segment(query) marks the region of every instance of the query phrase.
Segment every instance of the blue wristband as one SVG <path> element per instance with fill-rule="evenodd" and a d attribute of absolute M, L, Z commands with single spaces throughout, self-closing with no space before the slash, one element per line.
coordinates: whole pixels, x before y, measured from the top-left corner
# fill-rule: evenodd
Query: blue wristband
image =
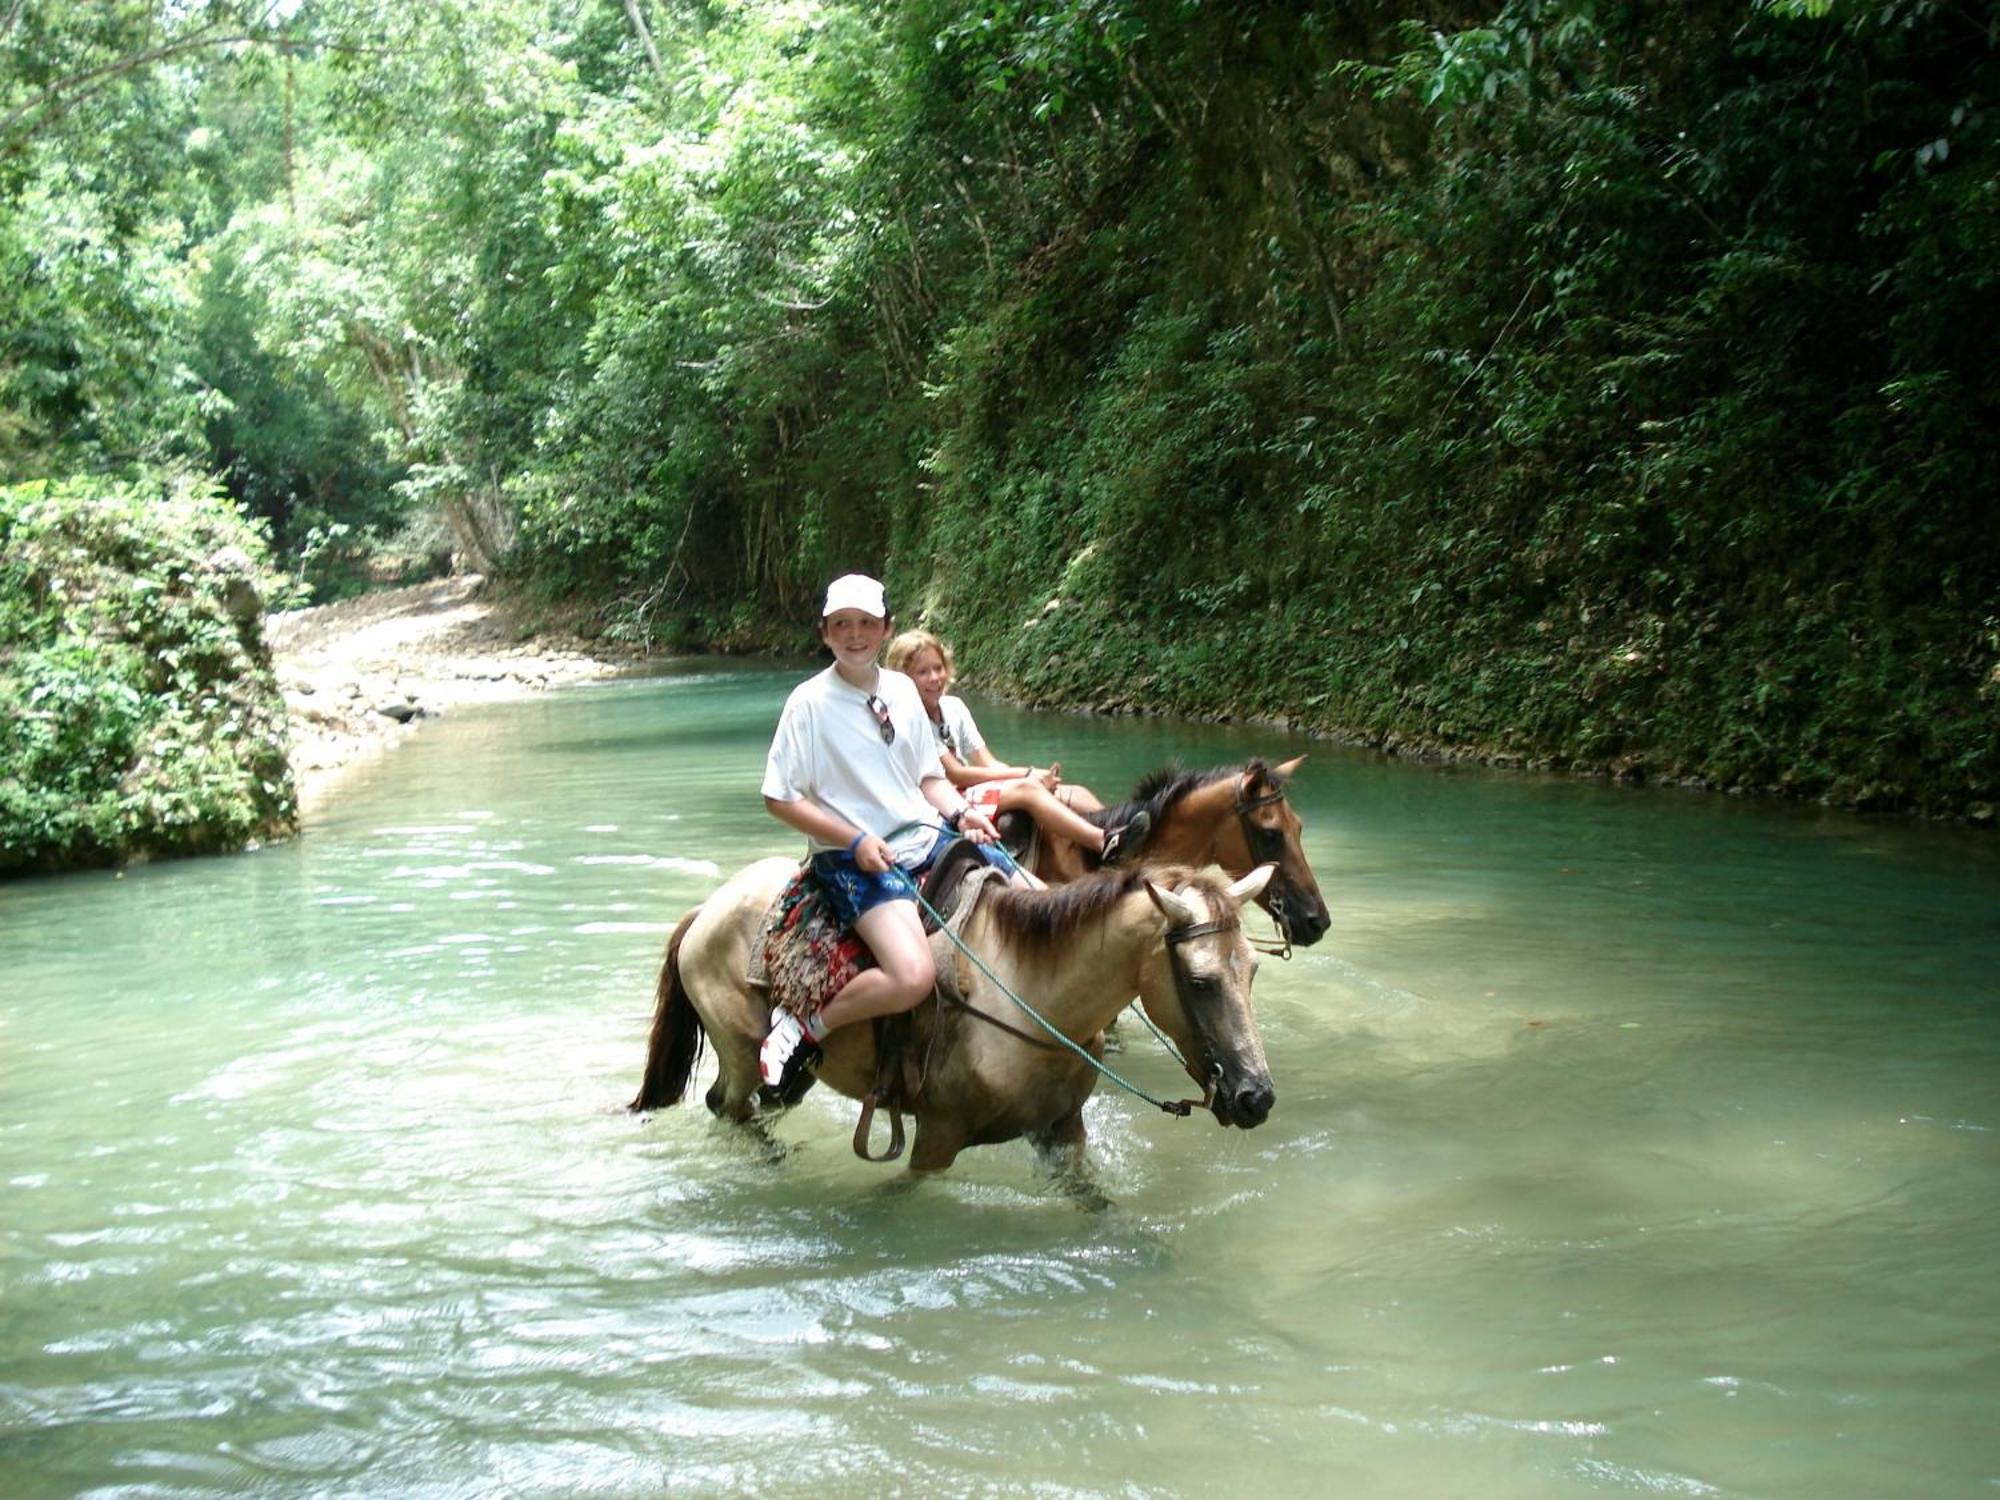
<path fill-rule="evenodd" d="M 860 843 L 870 836 L 865 830 L 856 835 L 847 847 L 847 852 L 850 857 L 854 855 Z"/>

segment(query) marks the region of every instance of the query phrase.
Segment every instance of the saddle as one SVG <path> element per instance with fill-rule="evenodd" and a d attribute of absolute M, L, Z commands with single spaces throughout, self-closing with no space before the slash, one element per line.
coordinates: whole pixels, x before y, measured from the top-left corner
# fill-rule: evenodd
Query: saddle
<path fill-rule="evenodd" d="M 858 974 L 876 965 L 864 942 L 841 929 L 808 865 L 802 865 L 766 912 L 751 946 L 745 977 L 750 986 L 767 991 L 774 1007 L 782 1006 L 805 1018 L 815 1014 Z M 925 874 L 919 887 L 925 905 L 921 915 L 926 933 L 937 930 L 933 911 L 950 923 L 955 914 L 968 873 L 988 866 L 969 841 L 953 840 Z"/>

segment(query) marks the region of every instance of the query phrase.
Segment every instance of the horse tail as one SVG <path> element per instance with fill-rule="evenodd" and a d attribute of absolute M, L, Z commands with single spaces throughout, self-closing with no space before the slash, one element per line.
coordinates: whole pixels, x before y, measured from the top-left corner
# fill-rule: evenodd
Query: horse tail
<path fill-rule="evenodd" d="M 631 1112 L 643 1112 L 678 1103 L 683 1098 L 704 1046 L 705 1036 L 680 976 L 679 952 L 686 933 L 701 909 L 697 907 L 681 919 L 670 939 L 656 986 L 656 1008 L 649 1044 L 646 1069 L 640 1090 L 628 1107 Z"/>

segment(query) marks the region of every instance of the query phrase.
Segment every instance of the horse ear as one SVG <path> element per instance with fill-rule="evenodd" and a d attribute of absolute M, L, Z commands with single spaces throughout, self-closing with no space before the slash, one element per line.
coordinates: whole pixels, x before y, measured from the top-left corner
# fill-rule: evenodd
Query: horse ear
<path fill-rule="evenodd" d="M 1308 756 L 1302 754 L 1273 768 L 1274 777 L 1280 780 L 1289 779 Z"/>
<path fill-rule="evenodd" d="M 1276 863 L 1266 863 L 1258 866 L 1229 886 L 1229 894 L 1239 905 L 1257 899 L 1277 870 Z"/>
<path fill-rule="evenodd" d="M 1172 925 L 1179 926 L 1191 925 L 1201 920 L 1203 913 L 1194 903 L 1177 892 L 1163 888 L 1149 879 L 1143 883 L 1151 899 Z"/>

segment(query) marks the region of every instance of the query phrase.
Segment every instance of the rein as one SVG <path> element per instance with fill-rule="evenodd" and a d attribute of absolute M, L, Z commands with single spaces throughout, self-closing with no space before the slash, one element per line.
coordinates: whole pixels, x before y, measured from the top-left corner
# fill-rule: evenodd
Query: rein
<path fill-rule="evenodd" d="M 1057 1052 L 1063 1050 L 1061 1046 L 1045 1037 L 1036 1036 L 997 1017 L 977 1009 L 962 996 L 940 984 L 933 992 L 939 1003 L 995 1028 L 1038 1050 Z"/>
<path fill-rule="evenodd" d="M 1177 993 L 1192 1021 L 1198 1013 L 1191 1003 L 1191 985 L 1178 951 L 1181 942 L 1227 930 L 1227 923 L 1209 922 L 1171 930 L 1164 935 Z M 961 996 L 939 984 L 935 994 L 940 1002 L 998 1029 L 1039 1050 L 1061 1051 L 1059 1044 L 1031 1034 L 973 1006 Z M 1148 1016 L 1136 999 L 1128 1008 L 1134 1011 L 1172 1057 L 1185 1068 L 1190 1067 L 1176 1045 Z"/>
<path fill-rule="evenodd" d="M 1067 1050 L 1086 1063 L 1105 1079 L 1164 1112 L 1179 1117 L 1187 1117 L 1197 1108 L 1207 1108 L 1213 1099 L 1213 1085 L 1206 1085 L 1201 1099 L 1164 1100 L 1126 1079 L 1064 1033 L 1025 1000 L 1015 993 L 956 934 L 940 926 L 952 943 L 1009 999 L 1041 1027 L 1052 1040 L 1040 1044 L 1050 1050 Z M 1177 986 L 1180 982 L 1180 965 L 1172 944 L 1179 933 L 1171 929 L 1167 935 L 1170 959 L 1174 962 Z M 973 1009 L 961 999 L 959 1004 L 1017 1036 L 1022 1034 Z M 919 894 L 916 899 L 935 919 L 939 916 Z"/>
<path fill-rule="evenodd" d="M 1048 1034 L 1042 1038 L 974 1007 L 964 997 L 938 983 L 933 990 L 940 1007 L 949 1007 L 994 1027 L 1040 1051 L 1069 1051 L 1107 1080 L 1163 1112 L 1182 1119 L 1211 1105 L 1222 1072 L 1200 1008 L 1194 1004 L 1192 984 L 1179 950 L 1183 943 L 1229 930 L 1228 922 L 1214 920 L 1168 929 L 1163 936 L 1177 999 L 1211 1060 L 1200 1099 L 1164 1100 L 1131 1082 L 1072 1039 L 1006 985 L 959 936 L 908 875 L 896 869 L 895 874 L 909 890 L 912 897 L 950 941 L 1002 993 Z M 891 1069 L 879 1066 L 876 1085 L 863 1100 L 853 1139 L 853 1152 L 863 1160 L 881 1164 L 899 1159 L 904 1149 L 902 1111 L 892 1096 Z M 870 1151 L 874 1113 L 885 1104 L 890 1111 L 891 1141 L 879 1157 Z M 1175 1060 L 1192 1076 L 1193 1071 L 1176 1046 L 1134 1002 L 1141 1018 Z M 930 1052 L 927 1048 L 920 1077 L 929 1078 Z M 1018 867 L 1001 850 L 1005 868 L 1018 873 Z M 938 1034 L 934 1029 L 930 1048 L 935 1048 Z"/>

